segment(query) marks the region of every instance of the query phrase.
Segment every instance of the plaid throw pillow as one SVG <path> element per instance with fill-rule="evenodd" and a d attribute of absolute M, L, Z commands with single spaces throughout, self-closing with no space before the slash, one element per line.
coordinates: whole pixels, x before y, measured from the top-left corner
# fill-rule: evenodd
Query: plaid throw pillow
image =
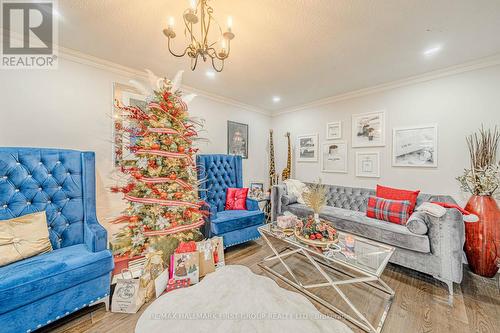
<path fill-rule="evenodd" d="M 367 210 L 366 215 L 369 217 L 394 223 L 402 225 L 405 225 L 410 215 L 410 209 L 411 205 L 410 201 L 406 200 L 392 200 L 380 198 L 378 197 L 370 196 L 368 200 Z"/>

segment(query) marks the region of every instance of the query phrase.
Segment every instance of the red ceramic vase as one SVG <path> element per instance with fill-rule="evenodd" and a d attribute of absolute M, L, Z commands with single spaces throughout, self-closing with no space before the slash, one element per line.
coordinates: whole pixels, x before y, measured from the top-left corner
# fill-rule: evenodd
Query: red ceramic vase
<path fill-rule="evenodd" d="M 466 205 L 465 209 L 479 217 L 479 222 L 465 223 L 466 237 L 465 250 L 470 269 L 475 273 L 481 276 L 490 278 L 495 276 L 499 268 L 496 261 L 500 254 L 500 210 L 494 198 L 490 196 L 472 196 Z"/>

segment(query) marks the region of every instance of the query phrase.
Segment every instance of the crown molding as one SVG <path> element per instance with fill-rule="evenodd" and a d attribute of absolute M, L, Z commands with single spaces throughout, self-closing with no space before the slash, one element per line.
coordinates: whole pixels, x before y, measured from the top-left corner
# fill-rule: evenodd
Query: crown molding
<path fill-rule="evenodd" d="M 297 112 L 338 102 L 377 93 L 402 87 L 416 84 L 437 79 L 489 67 L 500 65 L 500 54 L 492 56 L 437 70 L 399 80 L 394 81 L 366 88 L 328 97 L 298 106 L 273 112 L 271 116 L 274 117 L 290 113 Z"/>
<path fill-rule="evenodd" d="M 59 46 L 58 50 L 58 54 L 60 58 L 99 69 L 111 72 L 129 78 L 148 80 L 147 74 L 143 71 L 121 65 L 117 63 L 100 58 L 72 49 Z M 181 85 L 183 90 L 188 93 L 194 93 L 198 96 L 202 97 L 221 103 L 270 117 L 271 113 L 268 111 L 257 108 L 251 105 L 209 92 L 185 85 Z"/>

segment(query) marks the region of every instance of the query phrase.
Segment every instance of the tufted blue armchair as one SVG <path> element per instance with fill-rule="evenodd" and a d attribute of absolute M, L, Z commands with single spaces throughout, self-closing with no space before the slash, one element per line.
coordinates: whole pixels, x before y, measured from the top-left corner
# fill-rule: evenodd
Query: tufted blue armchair
<path fill-rule="evenodd" d="M 93 152 L 82 152 L 70 150 L 31 148 L 0 148 L 0 221 L 40 211 L 46 212 L 50 241 L 54 251 L 26 259 L 0 267 L 0 330 L 7 333 L 14 332 L 30 332 L 93 303 L 104 302 L 108 304 L 111 272 L 113 268 L 112 254 L 107 249 L 107 232 L 97 221 L 95 209 L 95 157 Z"/>
<path fill-rule="evenodd" d="M 202 183 L 199 187 L 199 197 L 209 205 L 210 215 L 206 225 L 206 237 L 219 236 L 223 237 L 224 248 L 259 238 L 260 234 L 256 229 L 263 224 L 265 218 L 263 213 L 259 208 L 257 201 L 250 199 L 246 200 L 247 210 L 225 210 L 226 196 L 226 188 L 243 188 L 242 169 L 242 161 L 241 156 L 216 154 L 212 155 L 197 155 L 198 180 Z"/>

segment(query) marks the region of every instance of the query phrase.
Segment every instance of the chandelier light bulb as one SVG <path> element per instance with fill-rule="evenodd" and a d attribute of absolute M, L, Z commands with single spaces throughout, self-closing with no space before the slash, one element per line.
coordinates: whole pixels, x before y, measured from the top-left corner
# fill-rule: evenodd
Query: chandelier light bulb
<path fill-rule="evenodd" d="M 191 10 L 195 11 L 197 6 L 196 1 L 197 0 L 190 0 L 190 6 Z"/>
<path fill-rule="evenodd" d="M 232 16 L 228 16 L 227 21 L 227 25 L 228 31 L 231 31 L 233 23 L 233 19 Z"/>
<path fill-rule="evenodd" d="M 173 29 L 175 22 L 174 17 L 169 17 L 168 23 L 168 27 L 169 29 Z"/>

